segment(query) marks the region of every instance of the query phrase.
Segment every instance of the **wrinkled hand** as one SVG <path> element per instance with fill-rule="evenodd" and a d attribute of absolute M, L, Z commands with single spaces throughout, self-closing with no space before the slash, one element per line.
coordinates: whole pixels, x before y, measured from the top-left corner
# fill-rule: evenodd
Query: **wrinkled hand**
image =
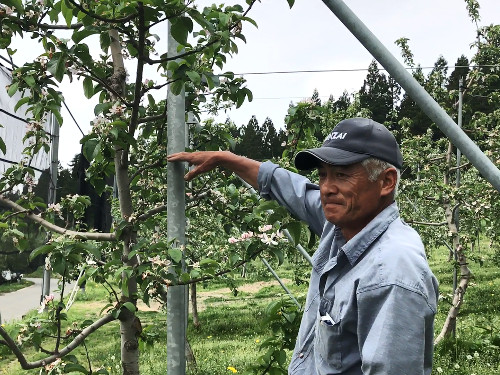
<path fill-rule="evenodd" d="M 181 152 L 172 154 L 167 156 L 167 161 L 170 162 L 184 161 L 191 165 L 196 166 L 184 176 L 185 181 L 190 181 L 195 177 L 201 174 L 206 173 L 214 169 L 219 166 L 220 159 L 218 151 L 200 151 L 198 152 Z"/>

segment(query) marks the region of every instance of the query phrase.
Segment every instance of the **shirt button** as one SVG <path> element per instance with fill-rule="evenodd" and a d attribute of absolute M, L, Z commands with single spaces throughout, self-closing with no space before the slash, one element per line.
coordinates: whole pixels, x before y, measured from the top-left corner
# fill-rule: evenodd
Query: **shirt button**
<path fill-rule="evenodd" d="M 303 358 L 304 357 L 304 353 L 299 353 L 298 356 L 299 358 Z"/>

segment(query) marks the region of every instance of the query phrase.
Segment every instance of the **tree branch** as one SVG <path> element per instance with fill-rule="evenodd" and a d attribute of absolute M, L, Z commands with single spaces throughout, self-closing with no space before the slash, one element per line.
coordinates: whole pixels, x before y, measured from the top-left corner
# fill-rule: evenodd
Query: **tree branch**
<path fill-rule="evenodd" d="M 130 180 L 131 181 L 133 181 L 137 176 L 142 174 L 145 171 L 149 169 L 155 168 L 166 164 L 166 160 L 160 160 L 152 164 L 150 164 L 143 166 L 131 175 Z"/>
<path fill-rule="evenodd" d="M 137 2 L 138 14 L 138 35 L 139 33 L 138 46 L 139 46 L 137 64 L 135 84 L 134 97 L 129 125 L 129 135 L 133 138 L 137 128 L 139 113 L 139 108 L 141 100 L 142 83 L 144 67 L 145 36 L 144 21 L 144 11 L 142 2 Z M 129 154 L 129 147 L 127 147 L 121 155 L 123 165 L 125 165 Z"/>
<path fill-rule="evenodd" d="M 81 68 L 85 70 L 88 74 L 80 74 L 81 77 L 87 77 L 100 84 L 108 91 L 114 95 L 119 99 L 121 103 L 130 108 L 132 104 L 128 102 L 125 98 L 110 85 L 104 81 L 100 78 L 92 74 L 92 73 L 87 67 L 83 65 L 79 65 Z"/>
<path fill-rule="evenodd" d="M 145 117 L 141 119 L 138 120 L 138 124 L 145 123 L 153 121 L 161 120 L 166 118 L 166 112 L 165 110 L 163 114 L 153 116 Z"/>
<path fill-rule="evenodd" d="M 423 222 L 415 221 L 407 220 L 409 221 L 404 220 L 409 224 L 419 225 L 434 226 L 442 226 L 447 225 L 447 222 L 442 222 L 438 223 L 434 222 Z"/>
<path fill-rule="evenodd" d="M 459 166 L 451 167 L 449 169 L 450 172 L 461 169 L 471 166 L 471 163 L 469 162 L 466 163 Z"/>
<path fill-rule="evenodd" d="M 106 23 L 118 24 L 122 23 L 122 24 L 127 22 L 133 19 L 137 16 L 137 12 L 121 18 L 111 19 L 104 17 L 98 15 L 88 10 L 87 10 L 79 4 L 77 3 L 73 0 L 68 0 L 68 1 L 83 13 L 93 18 Z"/>
<path fill-rule="evenodd" d="M 26 358 L 20 349 L 6 331 L 0 325 L 0 336 L 2 336 L 4 340 L 0 342 L 8 346 L 9 348 L 17 358 L 21 366 L 25 370 L 39 368 L 51 363 L 64 356 L 70 353 L 82 343 L 84 339 L 101 327 L 117 319 L 112 314 L 108 314 L 83 330 L 75 337 L 71 343 L 70 343 L 58 353 L 37 361 L 32 362 L 28 362 Z"/>
<path fill-rule="evenodd" d="M 143 214 L 137 217 L 137 221 L 144 221 L 153 216 L 157 214 L 166 210 L 167 210 L 167 205 L 165 204 L 154 208 Z"/>
<path fill-rule="evenodd" d="M 47 229 L 53 232 L 70 237 L 73 237 L 77 239 L 93 240 L 102 241 L 114 241 L 117 239 L 115 233 L 80 232 L 73 231 L 56 225 L 48 221 L 26 209 L 14 202 L 10 200 L 0 196 L 0 204 L 13 210 L 20 213 L 24 213 L 27 218 L 37 223 Z"/>

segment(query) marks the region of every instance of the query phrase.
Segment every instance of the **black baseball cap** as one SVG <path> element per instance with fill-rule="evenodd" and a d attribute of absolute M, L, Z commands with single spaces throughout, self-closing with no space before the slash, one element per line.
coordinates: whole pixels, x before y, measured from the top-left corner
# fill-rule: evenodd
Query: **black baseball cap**
<path fill-rule="evenodd" d="M 295 158 L 295 165 L 298 170 L 310 170 L 318 166 L 321 161 L 333 165 L 351 165 L 372 157 L 385 161 L 393 165 L 398 169 L 402 169 L 402 156 L 399 147 L 395 138 L 389 130 L 383 125 L 370 119 L 362 118 L 350 118 L 342 121 L 338 123 L 330 134 L 326 138 L 322 146 L 318 148 L 304 150 L 299 152 Z"/>

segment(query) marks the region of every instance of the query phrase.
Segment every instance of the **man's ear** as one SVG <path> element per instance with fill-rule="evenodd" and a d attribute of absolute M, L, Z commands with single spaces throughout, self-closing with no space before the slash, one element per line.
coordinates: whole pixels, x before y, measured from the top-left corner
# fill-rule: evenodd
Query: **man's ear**
<path fill-rule="evenodd" d="M 392 194 L 396 188 L 397 182 L 397 173 L 396 169 L 391 167 L 392 168 L 388 168 L 381 173 L 380 179 L 382 184 L 381 191 L 381 196 L 388 196 Z"/>

